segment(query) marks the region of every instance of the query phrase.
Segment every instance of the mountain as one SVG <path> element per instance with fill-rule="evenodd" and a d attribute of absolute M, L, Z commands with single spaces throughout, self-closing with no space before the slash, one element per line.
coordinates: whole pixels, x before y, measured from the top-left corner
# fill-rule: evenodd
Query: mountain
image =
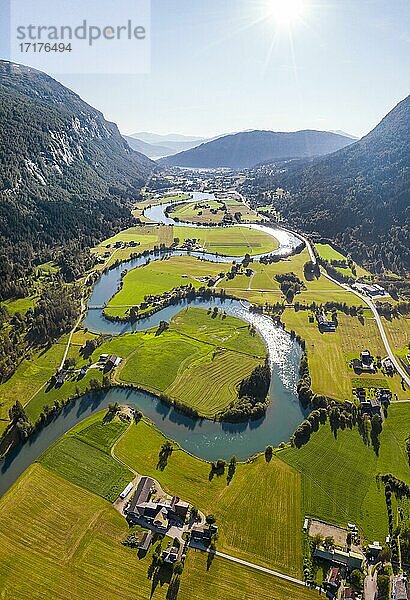
<path fill-rule="evenodd" d="M 154 158 L 160 156 L 167 156 L 193 148 L 209 140 L 200 137 L 190 136 L 186 136 L 179 134 L 170 134 L 164 135 L 145 132 L 140 133 L 136 133 L 129 136 L 125 136 L 128 142 L 128 138 L 135 139 L 139 143 L 148 144 L 157 147 L 161 149 L 161 153 L 156 155 L 147 153 L 152 151 L 148 146 L 146 155 Z"/>
<path fill-rule="evenodd" d="M 185 143 L 200 143 L 206 140 L 199 136 L 188 136 L 181 134 L 177 134 L 173 133 L 169 134 L 158 134 L 147 132 L 141 132 L 139 133 L 135 133 L 130 136 L 141 140 L 151 144 L 167 145 L 168 142 Z"/>
<path fill-rule="evenodd" d="M 121 136 L 116 125 L 105 120 L 102 113 L 87 104 L 77 95 L 44 73 L 5 61 L 0 61 L 0 272 L 7 275 L 8 280 L 17 278 L 31 266 L 35 256 L 43 257 L 49 248 L 56 248 L 76 239 L 83 248 L 108 235 L 131 221 L 130 207 L 156 165 L 144 156 L 130 149 Z"/>
<path fill-rule="evenodd" d="M 395 107 L 369 134 L 353 144 L 335 153 L 307 164 L 303 162 L 288 165 L 286 169 L 270 178 L 268 185 L 273 189 L 277 186 L 285 186 L 292 194 L 279 207 L 282 215 L 291 225 L 326 238 L 332 239 L 351 252 L 354 258 L 379 272 L 385 268 L 398 272 L 410 272 L 409 226 L 410 206 L 410 95 Z"/>
<path fill-rule="evenodd" d="M 164 146 L 156 145 L 149 143 L 143 141 L 130 136 L 123 135 L 123 137 L 131 148 L 143 154 L 148 157 L 153 159 L 162 157 L 167 156 L 174 153 L 175 151 L 174 149 Z"/>
<path fill-rule="evenodd" d="M 353 140 L 357 140 L 360 138 L 357 136 L 355 136 L 351 134 L 347 133 L 342 130 L 332 130 L 329 132 L 334 133 L 349 138 Z"/>
<path fill-rule="evenodd" d="M 321 155 L 332 152 L 352 143 L 351 139 L 333 133 L 308 130 L 288 133 L 254 130 L 256 131 L 242 132 L 221 137 L 190 150 L 179 153 L 173 156 L 164 158 L 159 161 L 160 165 L 199 168 L 217 168 L 221 167 L 238 168 L 249 168 L 263 162 Z"/>

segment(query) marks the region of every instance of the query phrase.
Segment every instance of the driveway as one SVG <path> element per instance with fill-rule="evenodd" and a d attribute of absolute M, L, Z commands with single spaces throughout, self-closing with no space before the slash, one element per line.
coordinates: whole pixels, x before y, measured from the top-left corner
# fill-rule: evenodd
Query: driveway
<path fill-rule="evenodd" d="M 369 570 L 368 574 L 365 579 L 364 584 L 364 600 L 375 600 L 377 597 L 377 570 L 375 568 L 373 576 L 371 573 L 371 568 L 369 565 Z"/>

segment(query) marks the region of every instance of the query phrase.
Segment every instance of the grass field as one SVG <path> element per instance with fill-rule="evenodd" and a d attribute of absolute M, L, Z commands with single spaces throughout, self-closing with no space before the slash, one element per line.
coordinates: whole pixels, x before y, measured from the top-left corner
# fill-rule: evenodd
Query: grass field
<path fill-rule="evenodd" d="M 197 239 L 202 247 L 208 252 L 229 256 L 241 257 L 247 253 L 252 256 L 270 252 L 278 248 L 278 242 L 273 236 L 244 226 L 221 228 L 216 227 L 212 228 L 198 228 L 192 227 L 174 226 L 174 237 L 179 238 L 181 242 L 186 239 Z"/>
<path fill-rule="evenodd" d="M 403 359 L 406 359 L 406 356 L 410 354 L 410 350 L 409 346 L 410 340 L 410 318 L 402 316 L 401 317 L 388 320 L 382 317 L 383 324 L 388 336 L 390 342 L 396 354 Z"/>
<path fill-rule="evenodd" d="M 218 549 L 250 561 L 291 574 L 300 576 L 302 559 L 301 536 L 302 515 L 300 501 L 300 478 L 298 473 L 283 462 L 274 458 L 269 464 L 261 456 L 250 464 L 239 464 L 231 483 L 227 485 L 226 476 L 215 477 L 210 481 L 209 477 L 210 469 L 208 464 L 178 449 L 174 450 L 164 471 L 157 470 L 158 455 L 165 438 L 160 432 L 148 423 L 142 421 L 136 425 L 134 423 L 116 445 L 115 452 L 118 457 L 135 470 L 156 478 L 166 490 L 185 499 L 206 513 L 211 513 L 216 516 L 219 527 Z"/>
<path fill-rule="evenodd" d="M 168 247 L 173 243 L 173 234 L 172 227 L 161 225 L 146 225 L 142 226 L 136 226 L 122 231 L 116 235 L 103 241 L 100 245 L 96 246 L 93 250 L 94 253 L 105 260 L 105 264 L 97 266 L 102 269 L 102 266 L 109 266 L 116 261 L 124 261 L 129 259 L 132 253 L 141 253 L 145 251 L 152 250 L 156 246 L 163 244 Z M 126 247 L 115 248 L 116 242 L 120 242 Z M 104 256 L 107 251 L 111 254 L 108 258 Z M 137 245 L 130 245 L 131 243 Z"/>
<path fill-rule="evenodd" d="M 233 563 L 221 558 L 215 558 L 208 572 L 207 569 L 207 557 L 199 551 L 191 550 L 188 555 L 179 593 L 178 600 L 208 600 L 212 598 L 219 600 L 248 600 L 253 597 L 259 600 L 310 600 L 319 597 L 319 593 L 309 589 Z"/>
<path fill-rule="evenodd" d="M 16 371 L 11 378 L 0 386 L 0 417 L 2 420 L 0 424 L 5 428 L 8 422 L 8 409 L 18 400 L 24 404 L 43 386 L 54 373 L 61 362 L 64 352 L 65 345 L 67 341 L 67 336 L 63 336 L 58 343 L 54 344 L 49 350 L 35 354 L 29 359 L 24 360 L 18 367 Z"/>
<path fill-rule="evenodd" d="M 310 324 L 308 311 L 295 311 L 291 309 L 286 309 L 282 317 L 288 331 L 293 330 L 305 340 L 312 380 L 312 388 L 314 392 L 340 399 L 353 399 L 352 386 L 357 384 L 356 380 L 371 379 L 376 381 L 383 380 L 385 386 L 391 389 L 393 393 L 397 393 L 400 399 L 409 398 L 409 390 L 403 391 L 401 384 L 401 379 L 397 374 L 393 377 L 385 377 L 382 373 L 357 375 L 348 365 L 353 358 L 359 357 L 362 350 L 367 349 L 375 356 L 385 356 L 385 350 L 377 327 L 373 318 L 364 318 L 362 322 L 356 317 L 352 317 L 342 314 L 338 314 L 339 325 L 336 332 L 320 333 L 316 321 Z"/>
<path fill-rule="evenodd" d="M 372 447 L 365 446 L 356 428 L 352 430 L 339 431 L 335 439 L 328 425 L 321 427 L 318 432 L 314 433 L 307 445 L 298 450 L 289 448 L 279 452 L 277 456 L 299 471 L 302 476 L 302 503 L 304 514 L 314 516 L 344 526 L 349 522 L 356 523 L 362 531 L 367 541 L 379 540 L 383 542 L 388 532 L 387 514 L 383 488 L 376 481 L 376 474 L 392 473 L 409 484 L 410 478 L 405 442 L 408 437 L 410 429 L 410 404 L 395 404 L 390 406 L 389 415 L 383 426 L 383 431 L 380 437 L 380 452 L 378 457 Z"/>
<path fill-rule="evenodd" d="M 33 294 L 33 295 L 23 298 L 7 300 L 2 303 L 2 304 L 7 310 L 10 315 L 13 315 L 17 313 L 24 315 L 29 309 L 33 309 L 37 302 L 39 298 L 39 294 Z"/>
<path fill-rule="evenodd" d="M 148 576 L 152 551 L 142 560 L 138 559 L 135 551 L 122 545 L 128 530 L 125 520 L 104 500 L 59 477 L 39 464 L 33 464 L 0 500 L 0 567 L 1 597 L 5 600 L 41 600 L 45 599 L 67 600 L 68 589 L 70 600 L 87 600 L 97 595 L 100 600 L 110 600 L 119 597 L 125 600 L 166 600 L 168 587 L 166 583 L 155 586 Z M 212 597 L 222 600 L 247 600 L 251 595 L 263 599 L 287 600 L 291 598 L 306 600 L 317 597 L 317 593 L 246 568 L 215 558 L 207 572 L 206 556 L 192 550 L 188 556 L 178 596 L 179 600 L 207 600 Z"/>
<path fill-rule="evenodd" d="M 249 266 L 254 272 L 253 276 L 239 275 L 231 280 L 224 279 L 218 283 L 217 287 L 231 291 L 237 296 L 258 304 L 271 303 L 285 300 L 275 275 L 291 272 L 295 273 L 304 283 L 306 290 L 296 295 L 295 300 L 302 304 L 323 303 L 330 301 L 335 301 L 355 306 L 359 305 L 360 301 L 354 294 L 344 291 L 336 284 L 322 276 L 318 279 L 308 280 L 304 277 L 304 265 L 310 258 L 306 249 L 300 253 L 278 262 L 265 265 L 255 261 Z"/>
<path fill-rule="evenodd" d="M 86 390 L 90 389 L 90 382 L 92 379 L 97 380 L 101 385 L 103 378 L 103 373 L 98 369 L 93 368 L 88 370 L 85 376 L 81 376 L 78 372 L 72 372 L 68 374 L 63 386 L 57 386 L 46 383 L 30 400 L 26 407 L 27 414 L 33 422 L 36 421 L 46 404 L 51 406 L 55 400 L 61 401 L 65 399 L 83 394 Z M 77 367 L 87 363 L 82 358 Z M 51 377 L 55 371 L 49 374 Z"/>
<path fill-rule="evenodd" d="M 117 421 L 103 424 L 100 414 L 96 420 L 93 416 L 90 422 L 86 421 L 82 426 L 64 436 L 44 453 L 40 459 L 41 464 L 69 481 L 82 487 L 112 502 L 116 499 L 118 495 L 133 478 L 133 473 L 113 458 L 110 453 L 111 447 L 115 441 L 124 431 L 127 425 Z"/>
<path fill-rule="evenodd" d="M 63 479 L 39 464 L 34 464 L 27 470 L 13 487 L 0 500 L 0 567 L 1 597 L 5 600 L 38 600 L 42 599 L 65 600 L 87 600 L 97 595 L 100 600 L 111 600 L 117 597 L 127 600 L 147 600 L 151 597 L 152 582 L 147 576 L 151 560 L 149 554 L 145 560 L 139 561 L 134 551 L 120 544 L 126 538 L 128 528 L 124 519 L 103 499 Z M 165 600 L 168 586 L 158 586 L 153 596 L 155 600 Z"/>
<path fill-rule="evenodd" d="M 205 200 L 198 202 L 187 203 L 175 206 L 173 211 L 169 214 L 171 218 L 177 218 L 181 221 L 201 224 L 204 223 L 220 224 L 224 219 L 225 215 L 230 217 L 236 223 L 235 214 L 240 214 L 242 222 L 258 222 L 264 219 L 263 217 L 250 209 L 240 200 L 232 199 L 219 199 L 217 200 Z M 226 212 L 222 209 L 226 206 Z"/>
<path fill-rule="evenodd" d="M 175 256 L 171 258 L 152 262 L 146 265 L 130 271 L 123 277 L 123 287 L 110 301 L 105 311 L 108 314 L 112 314 L 112 309 L 121 308 L 121 310 L 116 310 L 114 314 L 126 314 L 127 308 L 139 304 L 144 301 L 144 297 L 150 295 L 160 295 L 177 287 L 191 285 L 196 288 L 206 285 L 198 278 L 210 275 L 216 275 L 225 269 L 227 265 L 202 261 L 190 256 Z"/>
<path fill-rule="evenodd" d="M 135 384 L 155 393 L 162 393 L 195 409 L 203 416 L 212 418 L 237 398 L 237 386 L 266 357 L 266 349 L 260 335 L 251 335 L 247 325 L 241 320 L 220 314 L 215 319 L 206 310 L 192 307 L 184 310 L 172 319 L 169 329 L 158 336 L 153 332 L 130 334 L 107 342 L 97 350 L 93 358 L 97 359 L 100 353 L 117 353 L 125 359 L 116 377 L 121 382 Z"/>
<path fill-rule="evenodd" d="M 330 262 L 333 260 L 337 261 L 341 261 L 345 260 L 347 263 L 347 257 L 335 249 L 329 244 L 315 244 L 316 249 L 318 253 L 321 258 Z M 335 267 L 339 272 L 350 277 L 355 277 L 350 267 L 346 266 L 347 267 Z M 369 272 L 359 265 L 355 264 L 357 277 L 361 277 L 369 275 Z"/>

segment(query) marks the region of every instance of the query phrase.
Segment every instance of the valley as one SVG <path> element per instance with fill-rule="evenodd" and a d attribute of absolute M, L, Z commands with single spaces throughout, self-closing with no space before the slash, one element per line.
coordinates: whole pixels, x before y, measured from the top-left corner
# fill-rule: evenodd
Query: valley
<path fill-rule="evenodd" d="M 68 337 L 23 363 L 1 388 L 4 415 L 18 399 L 32 423 L 45 418 L 44 429 L 33 448 L 21 453 L 21 477 L 6 491 L 14 479 L 12 462 L 3 486 L 3 518 L 23 520 L 10 507 L 23 504 L 18 498 L 28 487 L 45 503 L 54 486 L 64 481 L 66 501 L 73 502 L 70 512 L 87 503 L 91 511 L 88 537 L 75 544 L 106 561 L 98 546 L 121 563 L 122 583 L 110 578 L 105 580 L 103 598 L 116 585 L 126 597 L 136 589 L 124 586 L 129 567 L 143 574 L 155 560 L 151 549 L 146 557 L 137 561 L 129 548 L 120 545 L 125 536 L 125 521 L 110 507 L 135 473 L 154 477 L 168 493 L 178 495 L 206 514 L 212 513 L 218 525 L 217 551 L 302 580 L 306 554 L 302 523 L 306 515 L 342 526 L 352 520 L 359 528 L 362 544 L 388 535 L 388 523 L 382 492 L 375 482 L 377 472 L 392 472 L 407 483 L 407 462 L 403 455 L 409 416 L 409 387 L 397 373 L 389 374 L 382 365 L 362 375 L 350 365 L 368 347 L 374 356 L 384 357 L 386 350 L 371 311 L 359 297 L 319 271 L 312 275 L 311 255 L 298 238 L 277 229 L 249 229 L 249 225 L 198 227 L 194 213 L 184 212 L 183 225 L 166 208 L 174 199 L 190 208 L 190 193 L 144 202 L 142 215 L 149 222 L 126 229 L 95 247 L 96 264 L 85 281 L 96 281 L 90 289 L 83 288 L 89 311 L 71 339 L 61 377 L 58 370 Z M 359 402 L 355 389 L 365 388 L 367 397 L 376 398 L 380 389 L 389 390 L 392 403 L 385 415 L 379 456 L 361 431 L 364 419 L 332 435 L 329 424 L 321 425 L 301 447 L 287 441 L 310 411 L 295 408 L 303 399 L 297 387 L 302 349 L 307 359 L 312 395 L 332 403 Z M 224 573 L 227 597 L 246 571 L 246 581 L 262 588 L 267 577 L 281 599 L 296 585 L 238 564 L 228 566 L 226 559 L 215 556 L 204 569 L 202 553 L 190 548 L 178 590 L 178 598 L 200 597 L 217 584 L 214 578 Z M 272 376 L 265 415 L 253 421 L 254 426 L 212 423 L 238 402 L 238 388 L 268 356 Z M 75 550 L 64 567 L 81 597 L 86 585 L 98 585 L 98 570 L 85 571 L 84 555 Z M 402 326 L 381 317 L 397 356 L 404 360 Z M 151 593 L 160 598 L 172 592 L 174 584 L 165 567 L 158 583 L 152 582 Z M 313 247 L 321 258 L 342 263 L 346 258 L 329 245 Z M 172 453 L 161 468 L 157 465 L 166 434 L 171 438 Z M 363 485 L 363 498 L 347 502 L 348 482 Z M 318 322 L 318 310 L 337 323 L 333 332 L 322 331 Z M 43 565 L 63 549 L 56 538 L 55 546 L 35 558 Z M 339 269 L 364 280 L 372 276 L 358 264 Z M 137 416 L 107 417 L 116 406 L 130 406 Z M 36 520 L 46 529 L 55 527 L 54 516 L 40 511 Z M 32 550 L 20 547 L 25 568 L 34 569 Z M 231 453 L 241 459 L 227 483 L 228 461 Z M 318 597 L 317 590 L 298 587 L 298 598 Z M 343 464 L 340 480 L 332 477 L 335 456 L 339 465 Z M 219 458 L 224 466 L 213 472 L 210 461 Z M 63 406 L 75 406 L 67 423 Z M 269 428 L 284 410 L 289 415 L 286 426 L 282 418 Z M 20 584 L 7 577 L 18 597 Z M 47 405 L 56 420 L 47 425 Z M 266 497 L 275 498 L 270 510 L 266 513 Z M 277 446 L 269 460 L 263 449 Z M 109 369 L 106 357 L 120 357 Z M 57 599 L 62 592 L 55 586 L 52 591 Z M 214 453 L 206 448 L 213 437 Z M 322 456 L 317 466 L 314 457 Z"/>
<path fill-rule="evenodd" d="M 0 59 L 0 598 L 6 600 L 88 600 L 96 595 L 103 600 L 250 600 L 409 600 L 410 594 L 410 412 L 409 147 L 410 99 L 393 80 L 398 58 L 384 47 L 391 27 L 397 47 L 406 42 L 405 32 L 393 15 L 367 18 L 378 7 L 358 7 L 349 23 L 344 2 L 335 21 L 349 27 L 338 39 L 330 19 L 332 5 L 318 12 L 327 23 L 325 36 L 308 18 L 316 9 L 309 0 L 262 0 L 258 17 L 254 3 L 216 3 L 209 15 L 183 3 L 159 24 L 170 3 L 158 2 L 151 18 L 159 30 L 147 31 L 146 72 L 70 76 L 77 93 L 34 67 Z M 105 69 L 126 68 L 119 45 L 112 42 Z M 357 30 L 378 41 L 369 53 L 358 43 Z M 56 47 L 37 59 L 70 60 Z M 110 26 L 88 51 L 106 48 Z M 369 54 L 377 56 L 378 72 L 369 70 Z M 312 37 L 302 51 L 295 34 Z M 343 46 L 338 63 L 330 39 Z M 150 37 L 157 43 L 148 69 Z M 126 56 L 138 67 L 135 47 Z M 383 33 L 367 30 L 367 19 Z M 108 5 L 100 3 L 102 23 Z M 333 98 L 329 85 L 337 74 Z M 105 114 L 89 104 L 94 98 Z"/>

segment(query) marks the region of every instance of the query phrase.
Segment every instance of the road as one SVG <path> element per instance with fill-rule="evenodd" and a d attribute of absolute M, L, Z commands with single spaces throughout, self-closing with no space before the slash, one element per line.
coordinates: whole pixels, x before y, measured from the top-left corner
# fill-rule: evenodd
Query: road
<path fill-rule="evenodd" d="M 354 294 L 364 302 L 369 307 L 372 312 L 379 330 L 386 352 L 396 370 L 406 383 L 409 388 L 410 386 L 410 378 L 393 353 L 380 316 L 376 308 L 371 300 L 346 284 L 341 283 L 329 275 L 321 268 L 321 273 L 328 279 L 346 291 Z M 316 265 L 316 257 L 311 244 L 308 239 L 301 235 L 293 233 L 298 237 L 306 244 L 312 262 Z"/>
<path fill-rule="evenodd" d="M 368 574 L 365 578 L 364 585 L 364 600 L 375 600 L 377 597 L 377 569 L 375 569 L 373 575 L 372 575 L 371 571 L 372 567 L 370 565 L 369 568 Z"/>
<path fill-rule="evenodd" d="M 397 371 L 410 388 L 410 378 L 395 356 L 391 348 L 379 314 L 378 313 L 376 308 L 371 300 L 346 284 L 340 283 L 322 270 L 322 275 L 345 290 L 356 295 L 359 298 L 369 307 L 372 312 L 379 330 L 386 352 Z"/>
<path fill-rule="evenodd" d="M 306 587 L 306 583 L 303 581 L 257 564 L 249 562 L 239 558 L 217 551 L 212 550 L 208 548 L 204 548 L 203 546 L 196 545 L 191 542 L 191 547 L 204 551 L 224 559 L 241 565 L 276 577 L 290 582 L 299 585 Z"/>
<path fill-rule="evenodd" d="M 79 317 L 71 331 L 69 335 L 69 337 L 64 353 L 60 366 L 58 370 L 59 372 L 63 369 L 71 343 L 73 335 L 75 331 L 79 325 L 81 321 L 86 308 L 83 297 L 82 299 L 81 297 L 81 309 Z"/>

